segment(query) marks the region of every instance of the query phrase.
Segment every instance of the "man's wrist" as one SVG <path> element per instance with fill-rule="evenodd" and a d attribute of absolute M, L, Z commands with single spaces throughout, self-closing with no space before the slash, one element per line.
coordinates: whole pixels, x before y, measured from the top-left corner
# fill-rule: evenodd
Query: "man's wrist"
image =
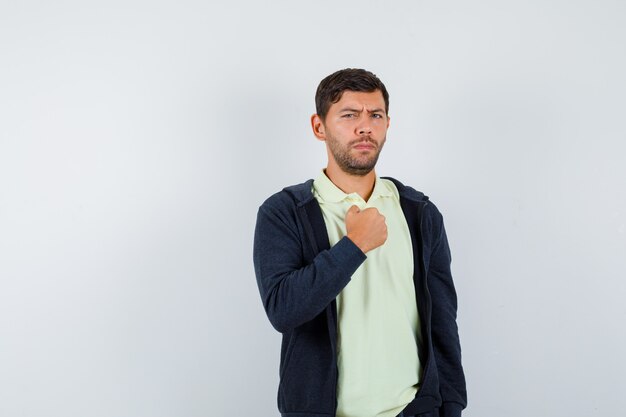
<path fill-rule="evenodd" d="M 347 234 L 346 237 L 356 246 L 365 254 L 368 250 L 369 251 L 363 243 L 359 241 L 359 239 L 354 237 L 349 234 Z"/>

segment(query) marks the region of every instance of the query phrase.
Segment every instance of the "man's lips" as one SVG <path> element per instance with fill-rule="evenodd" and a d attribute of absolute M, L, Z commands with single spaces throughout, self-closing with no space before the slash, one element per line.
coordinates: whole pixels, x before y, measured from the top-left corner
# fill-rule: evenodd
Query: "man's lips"
<path fill-rule="evenodd" d="M 354 149 L 359 150 L 372 150 L 376 149 L 376 145 L 368 141 L 369 142 L 360 142 L 362 141 L 355 143 L 353 146 Z"/>

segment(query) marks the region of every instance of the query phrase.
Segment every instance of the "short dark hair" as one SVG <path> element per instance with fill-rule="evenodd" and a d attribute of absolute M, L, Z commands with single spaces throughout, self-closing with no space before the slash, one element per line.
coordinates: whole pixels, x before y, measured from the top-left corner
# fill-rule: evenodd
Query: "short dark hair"
<path fill-rule="evenodd" d="M 344 91 L 369 92 L 380 90 L 383 96 L 385 103 L 385 110 L 388 114 L 389 106 L 389 95 L 384 84 L 376 75 L 369 71 L 362 69 L 347 68 L 335 72 L 322 80 L 317 89 L 315 98 L 316 108 L 316 113 L 324 120 L 331 105 L 339 101 Z"/>

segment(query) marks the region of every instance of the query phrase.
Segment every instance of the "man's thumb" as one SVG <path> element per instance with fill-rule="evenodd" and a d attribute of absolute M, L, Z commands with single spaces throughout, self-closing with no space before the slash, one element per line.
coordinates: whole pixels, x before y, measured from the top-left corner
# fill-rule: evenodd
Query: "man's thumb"
<path fill-rule="evenodd" d="M 360 210 L 358 206 L 356 205 L 352 205 L 349 209 L 347 213 L 348 214 L 355 214 L 360 212 Z"/>

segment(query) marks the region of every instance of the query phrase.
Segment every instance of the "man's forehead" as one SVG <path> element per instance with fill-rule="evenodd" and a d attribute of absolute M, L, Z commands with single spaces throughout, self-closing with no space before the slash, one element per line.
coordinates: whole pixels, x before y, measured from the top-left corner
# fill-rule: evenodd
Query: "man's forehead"
<path fill-rule="evenodd" d="M 367 108 L 385 108 L 385 102 L 381 91 L 377 90 L 370 92 L 361 92 L 346 90 L 343 93 L 339 101 L 333 104 L 333 107 L 342 108 L 348 106 L 355 106 L 361 109 L 364 105 Z"/>

